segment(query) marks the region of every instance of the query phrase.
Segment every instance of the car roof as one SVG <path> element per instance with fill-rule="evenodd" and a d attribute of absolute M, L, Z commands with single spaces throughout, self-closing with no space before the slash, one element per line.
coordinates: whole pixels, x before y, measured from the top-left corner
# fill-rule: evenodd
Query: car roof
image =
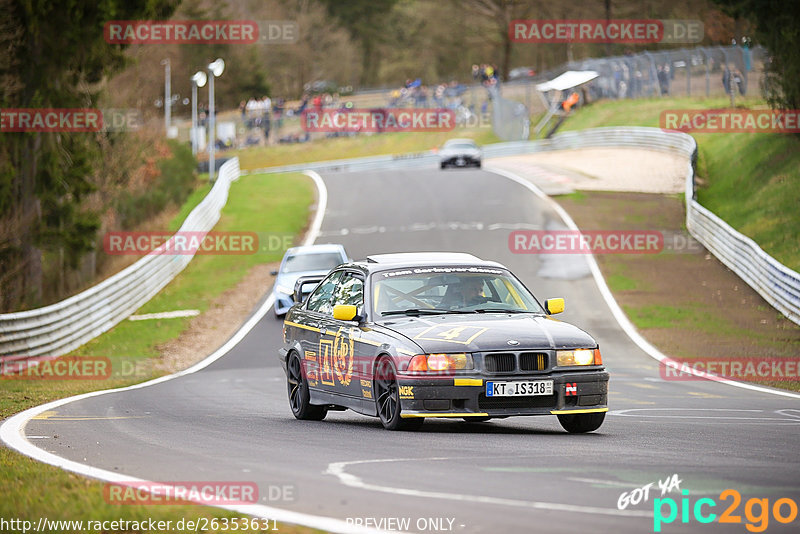
<path fill-rule="evenodd" d="M 463 138 L 455 138 L 457 139 L 452 139 L 448 140 L 444 143 L 444 147 L 445 146 L 456 144 L 465 144 L 463 143 L 475 145 L 477 146 L 477 144 L 473 139 Z"/>
<path fill-rule="evenodd" d="M 407 252 L 403 253 L 381 254 L 368 256 L 366 260 L 344 264 L 338 268 L 357 268 L 367 273 L 413 267 L 450 266 L 467 266 L 499 268 L 509 270 L 498 262 L 483 260 L 471 254 L 466 253 L 442 252 Z"/>
<path fill-rule="evenodd" d="M 302 255 L 322 253 L 338 253 L 344 255 L 346 258 L 346 253 L 344 247 L 339 244 L 322 244 L 318 245 L 310 245 L 293 247 L 288 249 L 285 254 L 288 255 Z"/>
<path fill-rule="evenodd" d="M 442 252 L 408 252 L 406 253 L 397 253 L 373 255 L 367 257 L 367 262 L 386 264 L 390 263 L 439 262 L 482 262 L 483 260 L 471 254 L 466 253 Z"/>

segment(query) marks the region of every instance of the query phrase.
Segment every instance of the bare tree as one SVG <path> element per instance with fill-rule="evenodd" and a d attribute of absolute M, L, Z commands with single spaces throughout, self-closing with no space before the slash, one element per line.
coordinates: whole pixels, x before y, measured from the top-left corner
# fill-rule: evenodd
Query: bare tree
<path fill-rule="evenodd" d="M 493 39 L 501 45 L 502 55 L 500 70 L 504 79 L 508 79 L 511 61 L 512 43 L 509 27 L 513 20 L 529 18 L 535 9 L 540 13 L 544 11 L 543 2 L 527 0 L 466 0 L 455 3 L 477 16 L 493 22 L 495 31 Z"/>

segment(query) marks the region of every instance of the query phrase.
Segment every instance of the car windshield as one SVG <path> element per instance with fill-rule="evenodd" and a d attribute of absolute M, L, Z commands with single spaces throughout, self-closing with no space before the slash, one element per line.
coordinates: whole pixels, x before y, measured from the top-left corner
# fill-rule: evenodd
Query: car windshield
<path fill-rule="evenodd" d="M 327 271 L 332 269 L 342 263 L 342 258 L 340 254 L 331 252 L 329 253 L 317 253 L 292 255 L 287 257 L 281 272 L 286 273 L 309 271 Z"/>
<path fill-rule="evenodd" d="M 372 298 L 373 309 L 377 317 L 400 315 L 418 315 L 422 313 L 465 313 L 519 312 L 544 313 L 542 308 L 526 288 L 507 270 L 489 267 L 447 267 L 424 267 L 404 269 L 376 273 L 373 277 Z"/>
<path fill-rule="evenodd" d="M 476 145 L 467 143 L 457 143 L 455 144 L 449 144 L 445 145 L 445 148 L 450 149 L 476 149 L 477 147 Z"/>

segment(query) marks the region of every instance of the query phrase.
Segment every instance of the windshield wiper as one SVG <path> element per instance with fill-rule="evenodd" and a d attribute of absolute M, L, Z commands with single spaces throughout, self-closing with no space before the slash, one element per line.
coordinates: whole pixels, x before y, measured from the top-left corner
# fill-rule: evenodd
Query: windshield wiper
<path fill-rule="evenodd" d="M 412 315 L 435 314 L 460 313 L 476 313 L 475 311 L 469 310 L 453 310 L 437 308 L 411 308 L 404 310 L 394 310 L 381 312 L 381 316 L 396 315 Z"/>
<path fill-rule="evenodd" d="M 477 313 L 533 313 L 526 310 L 509 309 L 497 308 L 481 308 L 474 310 Z"/>

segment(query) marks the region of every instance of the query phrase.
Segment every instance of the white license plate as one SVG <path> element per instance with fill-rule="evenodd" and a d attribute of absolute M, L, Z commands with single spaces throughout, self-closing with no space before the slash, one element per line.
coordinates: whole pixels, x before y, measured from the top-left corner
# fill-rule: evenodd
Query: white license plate
<path fill-rule="evenodd" d="M 544 395 L 553 395 L 553 380 L 537 380 L 535 381 L 515 381 L 511 382 L 499 381 L 486 381 L 486 397 L 492 397 L 531 396 Z"/>

